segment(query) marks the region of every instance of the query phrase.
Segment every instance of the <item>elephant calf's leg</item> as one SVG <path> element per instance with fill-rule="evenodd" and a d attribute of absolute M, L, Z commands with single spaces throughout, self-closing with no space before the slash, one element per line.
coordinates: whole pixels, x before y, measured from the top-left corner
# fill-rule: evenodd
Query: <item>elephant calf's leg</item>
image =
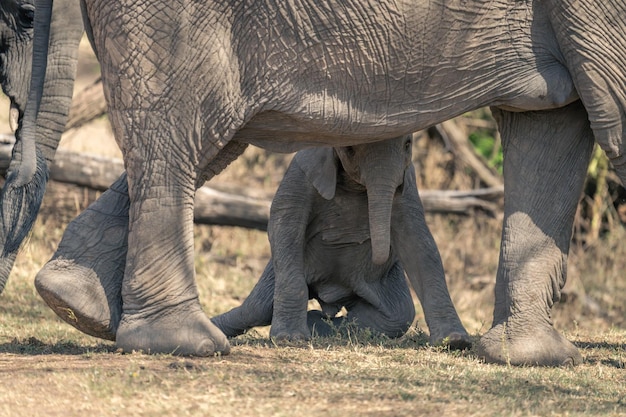
<path fill-rule="evenodd" d="M 431 345 L 435 346 L 444 345 L 453 349 L 464 349 L 471 346 L 471 340 L 460 319 L 451 299 L 446 282 L 444 270 L 440 254 L 433 237 L 425 221 L 424 209 L 413 180 L 411 187 L 405 187 L 405 201 L 398 211 L 394 213 L 395 219 L 392 224 L 394 247 L 397 251 L 404 269 L 421 304 L 430 335 L 429 340 Z"/>
<path fill-rule="evenodd" d="M 353 305 L 347 306 L 348 314 L 346 318 L 349 321 L 354 321 L 359 328 L 367 328 L 377 333 L 383 334 L 389 337 L 400 337 L 409 329 L 415 317 L 415 309 L 409 288 L 402 268 L 398 262 L 392 268 L 387 276 L 383 278 L 374 286 L 368 285 L 365 290 L 356 292 L 363 298 Z"/>
<path fill-rule="evenodd" d="M 260 279 L 242 305 L 222 314 L 214 317 L 210 320 L 228 337 L 234 337 L 242 334 L 254 327 L 270 325 L 272 320 L 274 290 L 275 286 L 275 276 L 271 259 Z"/>
<path fill-rule="evenodd" d="M 57 251 L 53 257 L 38 274 L 35 280 L 35 285 L 40 295 L 58 316 L 76 328 L 92 336 L 114 340 L 122 310 L 121 301 L 121 288 L 127 251 L 128 217 L 129 202 L 126 175 L 124 174 L 95 202 L 84 212 L 69 224 Z"/>
<path fill-rule="evenodd" d="M 502 134 L 505 156 L 505 210 L 499 266 L 497 275 L 493 326 L 480 340 L 477 349 L 480 356 L 489 362 L 552 366 L 579 364 L 582 359 L 577 349 L 554 329 L 551 318 L 551 307 L 558 300 L 566 277 L 566 265 L 574 216 L 584 181 L 593 143 L 593 138 L 586 113 L 579 102 L 565 108 L 546 112 L 514 113 L 495 111 Z"/>

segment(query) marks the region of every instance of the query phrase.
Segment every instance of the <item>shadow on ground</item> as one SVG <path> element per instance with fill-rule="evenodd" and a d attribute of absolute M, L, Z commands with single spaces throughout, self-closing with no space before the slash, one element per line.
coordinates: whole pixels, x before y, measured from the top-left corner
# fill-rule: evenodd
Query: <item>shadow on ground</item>
<path fill-rule="evenodd" d="M 0 344 L 0 354 L 7 354 L 28 355 L 32 356 L 39 355 L 55 354 L 72 355 L 81 355 L 93 353 L 110 353 L 117 352 L 119 349 L 112 344 L 102 344 L 86 346 L 69 341 L 61 341 L 54 343 L 46 343 L 34 337 L 26 339 L 13 339 L 12 342 Z"/>

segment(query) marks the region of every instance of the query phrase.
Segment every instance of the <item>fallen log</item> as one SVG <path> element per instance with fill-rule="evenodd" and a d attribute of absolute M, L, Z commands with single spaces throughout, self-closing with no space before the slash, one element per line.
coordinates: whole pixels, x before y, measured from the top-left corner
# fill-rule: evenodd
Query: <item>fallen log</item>
<path fill-rule="evenodd" d="M 222 183 L 213 182 L 197 190 L 194 208 L 194 222 L 202 224 L 227 225 L 266 230 L 272 194 L 260 194 L 258 190 L 253 190 Z M 50 178 L 56 181 L 74 184 L 96 190 L 104 191 L 117 179 L 124 169 L 121 159 L 107 158 L 101 156 L 78 153 L 59 149 L 56 154 L 54 162 L 50 170 Z M 465 214 L 469 214 L 478 209 L 493 215 L 500 211 L 500 202 L 504 189 L 500 186 L 483 189 L 463 191 L 421 190 L 420 195 L 426 212 Z M 4 175 L 8 167 L 14 142 L 12 136 L 4 135 L 0 137 L 0 175 Z"/>
<path fill-rule="evenodd" d="M 419 191 L 420 196 L 425 211 L 430 213 L 457 214 L 469 214 L 475 209 L 480 209 L 494 217 L 500 210 L 500 205 L 499 201 L 504 194 L 504 190 L 503 186 L 495 186 L 493 187 L 466 191 L 444 190 L 425 190 Z"/>

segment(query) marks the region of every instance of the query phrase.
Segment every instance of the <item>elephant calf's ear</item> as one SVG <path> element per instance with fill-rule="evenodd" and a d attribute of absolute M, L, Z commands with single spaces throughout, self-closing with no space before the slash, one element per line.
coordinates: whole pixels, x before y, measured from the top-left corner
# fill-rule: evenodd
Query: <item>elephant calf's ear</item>
<path fill-rule="evenodd" d="M 295 155 L 294 160 L 304 173 L 306 178 L 314 187 L 322 197 L 328 200 L 332 199 L 335 194 L 337 179 L 337 161 L 332 148 L 326 147 L 317 147 L 300 151 Z"/>

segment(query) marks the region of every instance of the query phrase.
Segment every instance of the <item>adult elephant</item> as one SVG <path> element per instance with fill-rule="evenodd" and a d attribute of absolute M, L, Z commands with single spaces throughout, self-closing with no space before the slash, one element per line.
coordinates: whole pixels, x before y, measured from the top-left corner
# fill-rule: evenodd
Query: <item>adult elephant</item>
<path fill-rule="evenodd" d="M 128 250 L 101 251 L 97 262 L 126 257 L 121 288 L 123 307 L 115 338 L 121 348 L 205 355 L 228 350 L 227 339 L 208 321 L 199 304 L 194 276 L 192 226 L 193 190 L 237 156 L 248 143 L 286 152 L 312 145 L 348 145 L 377 141 L 414 131 L 481 106 L 492 105 L 501 131 L 505 156 L 505 212 L 493 325 L 479 342 L 478 353 L 488 361 L 516 364 L 561 365 L 581 362 L 578 350 L 554 329 L 549 313 L 564 284 L 573 219 L 594 138 L 609 155 L 622 181 L 626 183 L 626 167 L 623 146 L 626 99 L 626 21 L 623 0 L 542 0 L 486 2 L 476 0 L 322 1 L 221 0 L 198 2 L 188 0 L 140 2 L 134 0 L 84 1 L 89 33 L 101 64 L 111 123 L 123 153 L 128 175 Z M 23 153 L 17 155 L 12 170 L 31 175 L 35 159 L 33 136 L 24 137 Z M 123 212 L 124 179 L 116 191 L 102 197 L 99 205 Z M 15 206 L 15 197 L 5 194 L 2 207 Z M 107 212 L 101 215 L 100 235 L 105 235 Z M 14 228 L 4 226 L 4 239 L 14 235 Z M 97 251 L 98 238 L 84 249 Z M 42 0 L 38 10 L 44 10 L 49 0 Z M 65 281 L 78 280 L 70 272 Z"/>
<path fill-rule="evenodd" d="M 49 45 L 50 52 L 47 59 L 51 68 L 43 78 L 44 71 L 36 71 L 39 77 L 41 100 L 32 99 L 30 105 L 38 105 L 38 116 L 35 121 L 35 111 L 27 112 L 29 118 L 24 118 L 31 75 L 32 43 L 35 12 L 34 0 L 2 0 L 0 7 L 0 84 L 4 93 L 9 97 L 11 105 L 10 116 L 11 127 L 15 132 L 18 144 L 13 151 L 13 160 L 1 195 L 2 206 L 0 230 L 3 238 L 0 242 L 0 293 L 4 288 L 21 242 L 30 229 L 36 217 L 45 188 L 49 163 L 53 158 L 67 119 L 76 70 L 77 49 L 83 30 L 79 5 L 73 0 L 59 0 L 55 2 Z M 31 161 L 23 166 L 18 164 L 24 152 L 30 153 Z M 36 135 L 36 157 L 28 147 Z M 31 138 L 30 142 L 21 140 L 25 136 Z"/>

